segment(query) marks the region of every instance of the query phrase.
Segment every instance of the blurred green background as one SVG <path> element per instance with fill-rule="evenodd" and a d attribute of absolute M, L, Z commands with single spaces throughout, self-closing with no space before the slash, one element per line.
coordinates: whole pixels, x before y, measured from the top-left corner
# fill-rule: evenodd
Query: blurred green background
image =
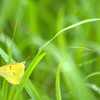
<path fill-rule="evenodd" d="M 83 20 L 93 18 L 99 18 L 100 16 L 100 0 L 0 0 L 0 28 L 4 33 L 6 37 L 7 42 L 10 48 L 11 43 L 17 19 L 18 19 L 18 23 L 16 29 L 16 33 L 14 38 L 13 53 L 13 58 L 16 62 L 20 62 L 25 60 L 28 56 L 32 57 L 27 61 L 26 65 L 26 69 L 28 66 L 34 58 L 38 51 L 41 46 L 49 40 L 59 31 L 65 27 L 80 21 Z M 70 57 L 71 61 L 70 62 L 76 67 L 83 78 L 83 79 L 88 75 L 95 72 L 99 72 L 100 70 L 100 22 L 93 22 L 91 23 L 87 23 L 83 25 L 77 27 L 73 29 L 67 31 L 61 34 L 53 41 L 51 45 L 46 49 L 50 51 L 38 65 L 32 73 L 30 77 L 30 79 L 34 85 L 41 95 L 42 100 L 56 100 L 56 91 L 55 86 L 56 72 L 58 65 L 61 61 L 59 59 L 63 57 L 70 52 L 73 52 Z M 67 76 L 63 75 L 63 71 L 61 69 L 61 78 L 60 82 L 61 84 L 61 88 L 62 100 L 78 100 L 73 95 L 70 88 L 74 83 L 69 85 L 69 84 L 66 80 Z M 95 99 L 93 100 L 100 100 L 100 76 L 96 75 L 88 79 L 89 88 L 92 92 L 93 95 Z M 0 48 L 1 48 L 8 54 L 6 45 L 5 44 L 5 40 L 2 34 L 0 32 Z M 23 89 L 22 98 L 27 100 L 31 98 L 30 97 L 27 92 Z M 0 55 L 0 66 L 4 65 L 6 63 L 2 57 Z M 86 48 L 90 48 L 92 50 L 86 50 Z M 73 72 L 69 75 L 74 74 Z"/>

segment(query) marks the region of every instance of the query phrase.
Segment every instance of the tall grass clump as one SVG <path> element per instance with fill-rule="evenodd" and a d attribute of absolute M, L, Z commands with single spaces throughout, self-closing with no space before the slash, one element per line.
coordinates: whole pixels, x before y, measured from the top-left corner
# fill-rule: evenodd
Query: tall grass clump
<path fill-rule="evenodd" d="M 23 76 L 19 85 L 10 84 L 7 80 L 0 76 L 0 99 L 3 100 L 100 100 L 100 81 L 99 77 L 100 73 L 100 61 L 99 63 L 100 57 L 100 31 L 99 26 L 100 22 L 100 17 L 99 10 L 100 2 L 96 0 L 86 1 L 88 0 L 75 0 L 72 2 L 69 0 L 28 0 L 1 0 L 0 3 L 0 67 L 1 67 L 7 64 L 14 63 L 22 62 L 29 56 L 31 57 L 26 61 L 25 66 L 25 72 Z"/>
<path fill-rule="evenodd" d="M 26 87 L 26 90 L 33 99 L 34 95 L 33 97 L 34 94 L 37 98 L 37 99 L 41 99 L 40 98 L 37 91 L 35 89 L 30 80 L 28 79 L 34 69 L 38 63 L 47 53 L 48 52 L 43 52 L 43 51 L 47 46 L 50 43 L 61 33 L 67 30 L 75 27 L 88 22 L 96 21 L 100 20 L 100 19 L 90 19 L 88 20 L 82 21 L 65 28 L 60 31 L 50 40 L 44 45 L 40 48 L 36 56 L 33 60 L 32 62 L 25 72 L 25 73 L 19 86 L 17 88 L 16 86 L 15 94 L 13 99 L 16 100 L 19 98 L 24 87 Z M 70 87 L 72 91 L 73 94 L 72 94 L 74 98 L 76 98 L 78 100 L 86 99 L 87 100 L 92 100 L 92 99 L 94 100 L 94 96 L 92 94 L 85 85 L 85 82 L 83 82 L 81 76 L 77 70 L 77 69 L 72 61 L 71 61 L 67 59 L 66 60 L 63 65 L 64 76 L 65 78 L 67 75 L 68 79 L 69 80 L 65 80 L 70 82 Z M 61 66 L 60 64 L 57 71 L 56 82 L 56 87 L 57 99 L 60 100 L 61 100 L 60 82 L 60 66 Z M 6 80 L 4 80 L 2 89 L 3 93 L 2 91 L 3 97 L 1 98 L 7 99 L 8 83 Z M 14 38 L 12 41 L 10 53 L 9 57 L 4 53 L 2 49 L 1 50 L 0 54 L 1 54 L 4 59 L 5 57 L 7 61 L 8 58 L 8 63 L 12 62 L 11 61 L 11 58 L 13 42 Z M 59 55 L 61 60 L 61 57 L 58 53 L 58 57 Z M 84 93 L 85 97 L 83 95 Z M 29 86 L 28 85 L 29 83 Z M 29 88 L 29 91 L 28 89 Z"/>

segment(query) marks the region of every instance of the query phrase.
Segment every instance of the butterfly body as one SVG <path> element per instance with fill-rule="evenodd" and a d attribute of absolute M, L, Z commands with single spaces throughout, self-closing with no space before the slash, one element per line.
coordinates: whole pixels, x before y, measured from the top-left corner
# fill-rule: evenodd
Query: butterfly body
<path fill-rule="evenodd" d="M 9 83 L 14 84 L 19 84 L 24 74 L 25 65 L 23 64 L 26 62 L 21 62 L 23 63 L 13 63 L 0 67 L 0 76 L 4 77 Z"/>

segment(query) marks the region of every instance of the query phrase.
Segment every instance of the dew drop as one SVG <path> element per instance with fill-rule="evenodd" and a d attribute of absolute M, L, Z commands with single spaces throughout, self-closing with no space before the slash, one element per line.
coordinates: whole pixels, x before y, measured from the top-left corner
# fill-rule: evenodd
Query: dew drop
<path fill-rule="evenodd" d="M 8 62 L 7 58 L 5 61 Z"/>

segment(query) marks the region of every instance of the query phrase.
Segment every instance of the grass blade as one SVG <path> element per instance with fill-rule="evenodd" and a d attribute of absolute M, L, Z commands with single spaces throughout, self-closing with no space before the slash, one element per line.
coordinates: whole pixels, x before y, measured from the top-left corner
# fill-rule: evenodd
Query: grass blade
<path fill-rule="evenodd" d="M 9 48 L 7 42 L 6 36 L 4 34 L 3 30 L 1 28 L 0 31 L 2 34 L 4 38 L 6 47 L 7 49 L 8 55 L 10 51 L 9 52 Z"/>
<path fill-rule="evenodd" d="M 91 19 L 87 19 L 76 23 L 64 28 L 60 31 L 51 39 L 42 46 L 41 48 L 43 48 L 43 49 L 51 42 L 60 34 L 65 31 L 76 27 L 83 24 L 96 21 L 100 21 L 100 18 L 95 18 Z"/>
<path fill-rule="evenodd" d="M 60 83 L 60 72 L 61 66 L 63 62 L 63 60 L 59 65 L 57 70 L 56 77 L 56 96 L 57 100 L 62 100 L 61 96 Z M 64 57 L 64 59 L 69 55 L 72 53 L 72 52 L 68 54 Z"/>
<path fill-rule="evenodd" d="M 7 62 L 8 60 L 8 56 L 0 47 L 0 54 L 3 59 Z M 11 62 L 14 63 L 15 61 L 11 59 Z"/>
<path fill-rule="evenodd" d="M 9 55 L 7 64 L 11 63 L 12 54 L 13 44 L 16 30 L 18 22 L 18 18 L 17 18 L 14 31 L 12 40 L 11 47 L 9 53 Z M 6 79 L 4 79 L 2 87 L 2 93 L 4 97 L 4 100 L 6 100 L 8 91 L 8 85 L 9 85 Z M 8 46 L 6 42 L 7 48 L 8 50 Z M 6 39 L 5 38 L 5 40 L 6 40 Z"/>
<path fill-rule="evenodd" d="M 13 100 L 18 100 L 18 98 L 20 95 L 24 87 L 26 82 L 34 69 L 39 62 L 47 53 L 48 52 L 45 52 L 40 55 L 41 50 L 34 59 L 30 65 L 27 69 L 22 79 L 20 84 L 17 89 Z"/>
<path fill-rule="evenodd" d="M 86 80 L 91 77 L 96 75 L 100 75 L 100 72 L 97 72 L 90 74 L 87 76 L 86 76 L 84 80 Z"/>
<path fill-rule="evenodd" d="M 61 64 L 59 64 L 56 75 L 56 96 L 57 100 L 62 100 L 61 97 L 60 82 L 60 70 Z"/>
<path fill-rule="evenodd" d="M 25 85 L 25 89 L 32 98 L 32 99 L 37 100 L 41 100 L 41 98 L 38 93 L 34 86 L 29 79 L 28 79 Z"/>
<path fill-rule="evenodd" d="M 13 100 L 13 97 L 17 87 L 18 86 L 12 85 L 9 92 L 8 99 L 6 100 Z"/>

